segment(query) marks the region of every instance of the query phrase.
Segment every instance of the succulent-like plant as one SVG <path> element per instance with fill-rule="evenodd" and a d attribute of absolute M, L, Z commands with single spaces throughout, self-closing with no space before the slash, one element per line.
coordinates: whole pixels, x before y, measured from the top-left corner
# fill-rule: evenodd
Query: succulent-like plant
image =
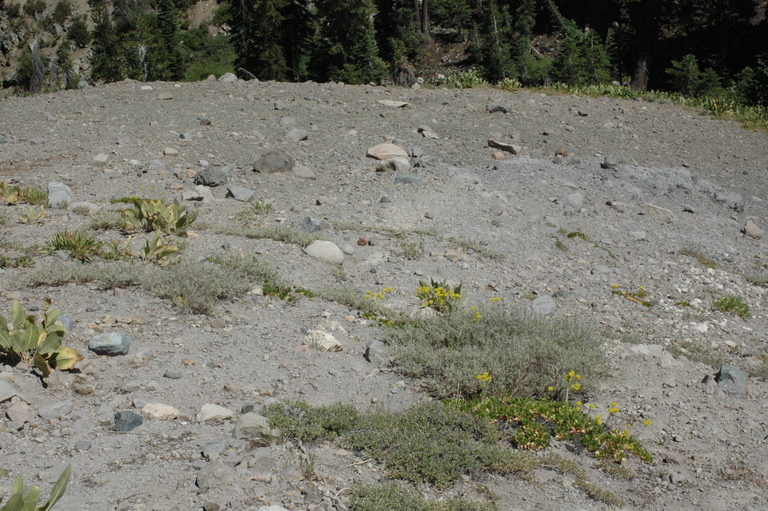
<path fill-rule="evenodd" d="M 155 232 L 151 240 L 147 240 L 144 247 L 140 251 L 139 256 L 143 262 L 154 262 L 161 266 L 165 266 L 170 262 L 170 258 L 178 253 L 180 249 L 179 247 L 163 241 L 159 232 Z"/>
<path fill-rule="evenodd" d="M 13 364 L 23 362 L 38 369 L 44 378 L 49 376 L 53 368 L 61 370 L 70 369 L 83 358 L 81 354 L 73 348 L 61 346 L 66 329 L 56 323 L 60 313 L 59 309 L 50 309 L 51 301 L 46 299 L 42 322 L 36 323 L 34 316 L 28 316 L 26 311 L 18 301 L 14 302 L 10 325 L 5 317 L 0 316 L 0 353 L 4 354 Z"/>
<path fill-rule="evenodd" d="M 146 232 L 161 231 L 167 234 L 175 234 L 179 236 L 187 235 L 187 230 L 197 217 L 198 213 L 186 213 L 186 206 L 181 206 L 176 199 L 170 206 L 160 199 L 151 199 L 131 198 L 134 208 L 123 212 L 126 223 L 125 228 L 129 231 L 142 230 Z"/>
<path fill-rule="evenodd" d="M 65 492 L 71 475 L 71 465 L 68 465 L 62 473 L 54 487 L 47 501 L 43 504 L 39 506 L 40 494 L 40 486 L 24 486 L 22 476 L 17 477 L 12 488 L 10 497 L 0 511 L 49 511 Z"/>

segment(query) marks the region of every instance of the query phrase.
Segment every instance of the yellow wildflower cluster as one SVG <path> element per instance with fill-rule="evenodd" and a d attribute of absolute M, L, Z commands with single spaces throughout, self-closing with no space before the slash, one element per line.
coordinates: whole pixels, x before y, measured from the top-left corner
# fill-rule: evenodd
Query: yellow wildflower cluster
<path fill-rule="evenodd" d="M 461 285 L 454 287 L 450 286 L 445 282 L 435 282 L 434 280 L 429 284 L 421 280 L 414 296 L 420 298 L 422 307 L 429 307 L 441 313 L 449 313 L 458 309 L 463 301 L 463 297 L 461 294 Z"/>
<path fill-rule="evenodd" d="M 492 376 L 486 370 L 486 372 L 476 375 L 476 379 L 484 383 L 488 383 L 492 380 Z"/>
<path fill-rule="evenodd" d="M 366 291 L 366 298 L 373 300 L 382 300 L 386 298 L 386 294 L 390 293 L 394 289 L 391 287 L 387 287 L 378 292 L 370 291 Z"/>

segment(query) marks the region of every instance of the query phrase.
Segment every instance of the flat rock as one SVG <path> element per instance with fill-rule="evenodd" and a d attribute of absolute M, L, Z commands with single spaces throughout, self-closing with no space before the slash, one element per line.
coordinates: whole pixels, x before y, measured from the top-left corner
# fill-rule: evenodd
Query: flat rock
<path fill-rule="evenodd" d="M 223 83 L 234 83 L 238 80 L 237 76 L 230 72 L 227 72 L 220 77 L 218 78 L 218 82 Z"/>
<path fill-rule="evenodd" d="M 132 343 L 131 339 L 123 334 L 116 332 L 98 334 L 92 338 L 88 345 L 88 349 L 96 354 L 112 356 L 127 354 Z"/>
<path fill-rule="evenodd" d="M 268 419 L 260 414 L 253 412 L 248 412 L 239 417 L 236 422 L 233 434 L 236 439 L 254 439 L 267 438 L 273 436 L 278 436 L 279 432 L 270 427 Z"/>
<path fill-rule="evenodd" d="M 406 172 L 411 170 L 411 165 L 409 159 L 405 157 L 396 157 L 378 162 L 375 166 L 375 172 Z"/>
<path fill-rule="evenodd" d="M 166 156 L 177 156 L 179 155 L 179 151 L 177 149 L 170 147 L 168 147 L 163 149 L 163 154 Z"/>
<path fill-rule="evenodd" d="M 305 179 L 311 179 L 313 180 L 317 178 L 317 176 L 315 172 L 309 168 L 302 165 L 298 165 L 293 168 L 292 173 L 295 177 Z"/>
<path fill-rule="evenodd" d="M 388 100 L 378 100 L 377 103 L 381 105 L 390 107 L 399 108 L 404 108 L 410 106 L 410 103 L 404 101 Z"/>
<path fill-rule="evenodd" d="M 20 423 L 25 423 L 29 421 L 31 413 L 30 408 L 27 404 L 22 402 L 17 403 L 13 404 L 6 410 L 6 415 L 10 421 Z"/>
<path fill-rule="evenodd" d="M 284 150 L 276 149 L 263 154 L 253 165 L 256 172 L 263 173 L 272 173 L 289 172 L 294 169 L 295 162 L 293 158 L 287 153 Z"/>
<path fill-rule="evenodd" d="M 217 420 L 224 420 L 232 418 L 234 415 L 232 411 L 224 407 L 215 404 L 207 403 L 202 406 L 195 419 L 199 422 L 203 422 Z"/>
<path fill-rule="evenodd" d="M 673 218 L 673 214 L 671 210 L 649 203 L 646 203 L 642 208 L 643 213 L 649 216 L 662 223 L 668 223 L 672 222 Z"/>
<path fill-rule="evenodd" d="M 517 155 L 520 151 L 522 149 L 518 146 L 510 143 L 500 142 L 492 139 L 488 139 L 487 143 L 489 147 L 501 150 L 502 151 L 507 152 L 513 155 Z"/>
<path fill-rule="evenodd" d="M 299 230 L 309 233 L 312 233 L 328 229 L 331 227 L 329 222 L 323 219 L 316 218 L 312 217 L 306 217 L 298 223 L 297 226 Z"/>
<path fill-rule="evenodd" d="M 44 419 L 48 420 L 57 419 L 61 417 L 69 414 L 73 409 L 74 404 L 70 401 L 62 401 L 64 402 L 57 403 L 53 405 L 47 406 L 38 410 L 38 414 Z"/>
<path fill-rule="evenodd" d="M 52 208 L 60 208 L 73 202 L 74 196 L 70 187 L 61 182 L 53 181 L 48 184 L 48 206 Z"/>
<path fill-rule="evenodd" d="M 762 229 L 754 222 L 751 219 L 747 221 L 743 232 L 748 236 L 755 239 L 761 239 L 764 233 Z"/>
<path fill-rule="evenodd" d="M 303 340 L 303 344 L 317 349 L 323 351 L 328 351 L 335 352 L 342 351 L 343 347 L 339 341 L 330 333 L 320 330 L 309 330 Z"/>
<path fill-rule="evenodd" d="M 490 113 L 494 113 L 498 112 L 507 113 L 512 111 L 512 107 L 508 105 L 500 103 L 493 102 L 486 105 L 486 111 Z"/>
<path fill-rule="evenodd" d="M 22 400 L 27 401 L 19 389 L 13 384 L 5 380 L 0 379 L 0 402 L 6 401 L 16 396 L 20 397 Z"/>
<path fill-rule="evenodd" d="M 142 407 L 141 412 L 150 419 L 163 420 L 173 420 L 179 416 L 179 411 L 175 408 L 169 405 L 161 403 L 149 403 Z"/>
<path fill-rule="evenodd" d="M 244 202 L 248 202 L 253 198 L 255 194 L 254 190 L 240 186 L 235 185 L 231 185 L 227 187 L 227 192 L 226 197 L 234 198 L 236 200 Z"/>
<path fill-rule="evenodd" d="M 379 340 L 373 340 L 366 345 L 366 350 L 364 354 L 364 358 L 375 367 L 380 368 L 388 367 L 393 362 L 393 356 L 388 346 Z"/>
<path fill-rule="evenodd" d="M 386 160 L 391 158 L 402 157 L 407 159 L 408 157 L 406 150 L 401 147 L 391 143 L 382 143 L 368 149 L 367 156 L 373 158 L 381 160 Z"/>
<path fill-rule="evenodd" d="M 201 171 L 195 176 L 194 183 L 197 185 L 201 185 L 210 187 L 214 187 L 226 184 L 227 180 L 227 175 L 219 168 L 210 167 Z"/>
<path fill-rule="evenodd" d="M 159 94 L 155 97 L 159 100 L 167 101 L 168 100 L 172 100 L 174 97 L 172 93 L 164 92 Z"/>
<path fill-rule="evenodd" d="M 214 460 L 199 470 L 196 479 L 197 485 L 202 492 L 215 488 L 222 489 L 232 485 L 237 481 L 237 472 L 232 468 L 226 465 L 219 460 Z"/>
<path fill-rule="evenodd" d="M 285 139 L 292 142 L 297 142 L 305 140 L 309 137 L 309 133 L 307 130 L 296 128 L 294 128 L 285 135 Z"/>
<path fill-rule="evenodd" d="M 544 315 L 550 315 L 554 313 L 557 307 L 556 303 L 553 297 L 549 295 L 542 295 L 534 300 L 531 304 L 531 310 L 536 313 Z"/>
<path fill-rule="evenodd" d="M 344 255 L 340 248 L 333 242 L 322 240 L 316 240 L 305 248 L 305 253 L 313 257 L 329 263 L 338 264 L 342 264 L 344 261 Z"/>
<path fill-rule="evenodd" d="M 719 370 L 715 378 L 715 380 L 723 391 L 729 394 L 742 397 L 746 395 L 747 389 L 748 373 L 730 365 L 723 365 Z"/>
<path fill-rule="evenodd" d="M 138 414 L 128 411 L 123 412 L 119 412 L 115 414 L 115 425 L 112 431 L 123 432 L 128 432 L 143 424 L 143 418 Z"/>

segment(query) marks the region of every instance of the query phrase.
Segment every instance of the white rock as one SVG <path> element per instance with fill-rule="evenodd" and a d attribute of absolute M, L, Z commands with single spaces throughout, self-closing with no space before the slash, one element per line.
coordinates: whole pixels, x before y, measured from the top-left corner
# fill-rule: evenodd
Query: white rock
<path fill-rule="evenodd" d="M 161 403 L 149 403 L 142 408 L 142 413 L 150 419 L 165 420 L 172 420 L 178 417 L 179 411 L 171 406 Z"/>
<path fill-rule="evenodd" d="M 397 157 L 401 157 L 408 158 L 408 154 L 403 148 L 391 143 L 383 143 L 369 148 L 367 152 L 367 156 L 375 159 L 384 160 Z"/>
<path fill-rule="evenodd" d="M 382 105 L 390 107 L 398 108 L 402 108 L 410 106 L 410 103 L 402 101 L 388 100 L 380 100 L 376 102 Z"/>
<path fill-rule="evenodd" d="M 163 150 L 164 155 L 169 156 L 175 156 L 179 155 L 179 151 L 177 149 L 168 147 Z"/>
<path fill-rule="evenodd" d="M 196 419 L 199 422 L 203 422 L 215 420 L 225 420 L 233 417 L 233 412 L 226 408 L 215 404 L 207 403 L 202 406 L 199 413 L 197 414 Z"/>
<path fill-rule="evenodd" d="M 140 90 L 145 91 L 152 91 L 153 89 L 154 88 L 148 85 L 144 85 L 142 86 L 141 86 Z"/>
<path fill-rule="evenodd" d="M 334 264 L 340 264 L 344 262 L 344 255 L 341 249 L 332 242 L 323 240 L 316 240 L 307 247 L 306 247 L 305 252 L 312 257 Z"/>
<path fill-rule="evenodd" d="M 321 330 L 309 330 L 303 340 L 303 344 L 324 351 L 333 351 L 335 352 L 342 351 L 343 347 L 339 341 L 332 335 Z"/>
<path fill-rule="evenodd" d="M 673 214 L 671 210 L 648 203 L 643 206 L 643 213 L 650 216 L 658 221 L 662 223 L 668 223 L 672 222 L 673 218 Z"/>

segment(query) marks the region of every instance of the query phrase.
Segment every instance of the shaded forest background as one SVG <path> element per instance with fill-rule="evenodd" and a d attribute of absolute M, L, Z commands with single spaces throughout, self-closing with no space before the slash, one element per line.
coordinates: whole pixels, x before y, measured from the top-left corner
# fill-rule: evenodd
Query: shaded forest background
<path fill-rule="evenodd" d="M 16 55 L 19 69 L 5 84 L 33 92 L 80 86 L 83 79 L 108 82 L 130 78 L 144 81 L 165 80 L 198 80 L 230 71 L 245 79 L 304 81 L 341 81 L 353 84 L 391 82 L 401 85 L 452 83 L 459 86 L 482 82 L 537 86 L 559 83 L 580 86 L 614 82 L 636 90 L 667 90 L 687 96 L 725 98 L 749 105 L 768 105 L 768 0 L 231 0 L 221 0 L 208 20 L 194 27 L 189 17 L 196 0 L 90 0 L 86 10 L 78 13 L 69 0 L 49 4 L 44 0 L 0 0 L 0 53 Z M 74 63 L 72 54 L 84 55 Z"/>

